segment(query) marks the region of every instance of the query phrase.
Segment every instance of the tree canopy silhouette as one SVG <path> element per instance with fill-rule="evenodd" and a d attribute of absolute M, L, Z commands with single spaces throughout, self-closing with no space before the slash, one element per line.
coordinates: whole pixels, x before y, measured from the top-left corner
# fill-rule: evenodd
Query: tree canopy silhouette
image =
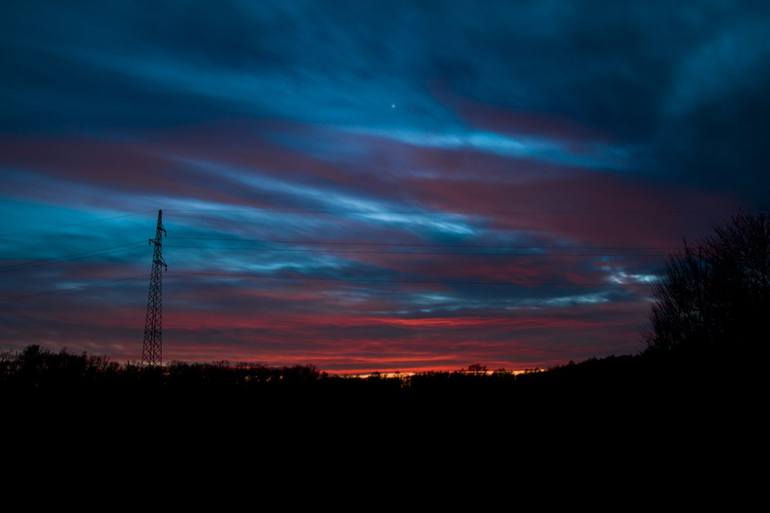
<path fill-rule="evenodd" d="M 669 258 L 662 277 L 654 292 L 654 303 L 651 314 L 652 331 L 648 340 L 650 351 L 692 350 L 749 359 L 764 350 L 768 332 L 766 325 L 770 311 L 770 216 L 766 213 L 735 215 L 728 224 L 715 228 L 712 235 L 692 245 L 685 242 L 683 251 Z"/>

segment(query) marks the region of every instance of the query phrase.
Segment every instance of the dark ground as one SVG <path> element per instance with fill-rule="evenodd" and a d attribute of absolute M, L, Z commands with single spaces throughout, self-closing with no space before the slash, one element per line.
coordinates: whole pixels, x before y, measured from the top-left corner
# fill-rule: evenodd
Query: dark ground
<path fill-rule="evenodd" d="M 112 481 L 124 479 L 152 480 L 168 488 L 180 474 L 189 480 L 172 489 L 184 494 L 208 488 L 212 479 L 234 493 L 266 492 L 271 482 L 293 490 L 285 499 L 294 504 L 293 494 L 305 496 L 316 486 L 334 500 L 363 489 L 380 504 L 394 493 L 452 497 L 474 490 L 494 490 L 493 503 L 518 497 L 543 500 L 551 495 L 566 497 L 566 483 L 608 500 L 607 489 L 627 494 L 626 499 L 673 489 L 684 494 L 681 481 L 693 479 L 693 470 L 725 484 L 727 476 L 739 477 L 744 486 L 755 486 L 749 467 L 761 461 L 766 449 L 766 394 L 759 361 L 736 366 L 734 358 L 708 354 L 652 353 L 592 360 L 531 374 L 454 372 L 418 374 L 406 380 L 383 378 L 356 379 L 327 375 L 309 367 L 271 368 L 259 366 L 176 364 L 160 370 L 121 366 L 91 356 L 49 352 L 31 347 L 18 354 L 4 356 L 0 370 L 0 390 L 5 463 L 23 481 L 44 475 L 47 483 L 73 478 L 78 483 Z M 533 480 L 548 492 L 528 488 Z"/>
<path fill-rule="evenodd" d="M 674 351 L 594 359 L 538 372 L 516 375 L 506 372 L 465 371 L 420 373 L 410 377 L 388 377 L 350 378 L 326 374 L 312 367 L 275 368 L 249 364 L 195 364 L 175 363 L 161 369 L 119 365 L 104 358 L 47 351 L 32 345 L 22 352 L 4 355 L 0 364 L 0 389 L 6 405 L 44 409 L 50 406 L 101 409 L 131 405 L 137 413 L 143 408 L 180 413 L 228 407 L 229 414 L 268 418 L 273 411 L 292 416 L 314 415 L 332 412 L 349 415 L 447 416 L 484 422 L 514 418 L 536 419 L 570 414 L 589 415 L 619 414 L 657 416 L 713 413 L 722 415 L 765 398 L 763 371 L 757 362 L 719 353 Z"/>

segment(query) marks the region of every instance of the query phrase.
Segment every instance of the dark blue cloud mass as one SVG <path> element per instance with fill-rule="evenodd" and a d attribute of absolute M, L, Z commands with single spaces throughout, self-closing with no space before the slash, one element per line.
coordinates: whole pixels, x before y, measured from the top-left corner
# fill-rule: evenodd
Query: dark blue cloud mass
<path fill-rule="evenodd" d="M 178 358 L 256 358 L 275 363 L 312 361 L 328 369 L 442 368 L 480 361 L 507 367 L 538 365 L 637 348 L 651 286 L 665 254 L 684 236 L 697 236 L 736 207 L 766 207 L 770 184 L 770 99 L 770 3 L 705 0 L 693 3 L 538 0 L 517 2 L 191 1 L 10 1 L 0 4 L 0 287 L 9 299 L 0 331 L 0 345 L 13 347 L 32 342 L 81 347 L 125 357 L 134 356 L 148 261 L 146 242 L 158 207 L 168 213 L 169 351 Z M 105 312 L 95 320 L 84 315 L 98 306 Z"/>

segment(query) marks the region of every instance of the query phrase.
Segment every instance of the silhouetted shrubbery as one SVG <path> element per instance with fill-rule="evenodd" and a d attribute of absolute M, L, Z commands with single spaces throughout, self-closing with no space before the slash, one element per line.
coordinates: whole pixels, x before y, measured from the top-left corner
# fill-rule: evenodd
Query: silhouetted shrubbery
<path fill-rule="evenodd" d="M 650 350 L 658 352 L 685 351 L 700 359 L 707 354 L 722 360 L 724 365 L 745 365 L 757 363 L 757 359 L 765 354 L 770 335 L 767 323 L 770 312 L 770 217 L 766 214 L 744 214 L 735 216 L 729 224 L 716 228 L 713 235 L 693 245 L 685 243 L 682 253 L 670 257 L 662 279 L 654 293 L 655 302 L 651 314 L 652 332 L 648 338 Z"/>

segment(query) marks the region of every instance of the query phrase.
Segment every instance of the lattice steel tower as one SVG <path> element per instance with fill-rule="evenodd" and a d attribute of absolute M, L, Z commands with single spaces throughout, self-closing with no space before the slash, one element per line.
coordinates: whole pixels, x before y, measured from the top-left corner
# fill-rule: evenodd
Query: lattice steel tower
<path fill-rule="evenodd" d="M 162 274 L 168 267 L 163 259 L 162 252 L 162 238 L 167 234 L 162 224 L 162 210 L 158 210 L 158 214 L 155 238 L 149 240 L 150 245 L 154 245 L 153 254 L 153 261 L 150 279 L 142 353 L 142 366 L 162 366 Z"/>

